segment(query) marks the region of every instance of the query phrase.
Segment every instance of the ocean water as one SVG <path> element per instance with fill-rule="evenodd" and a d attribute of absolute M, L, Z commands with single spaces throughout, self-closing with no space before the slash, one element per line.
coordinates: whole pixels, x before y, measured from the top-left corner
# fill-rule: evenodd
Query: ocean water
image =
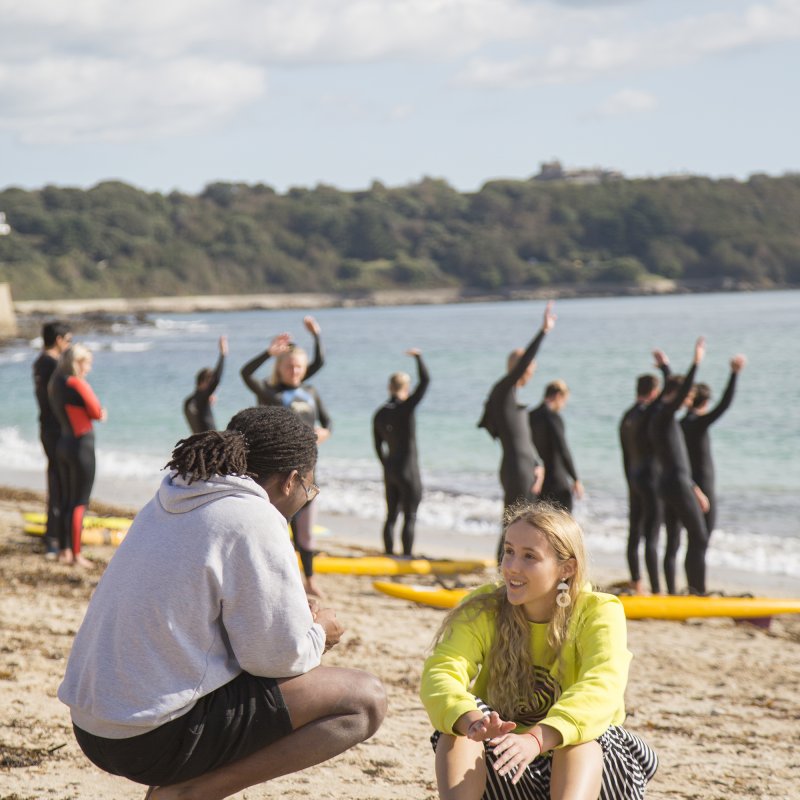
<path fill-rule="evenodd" d="M 707 355 L 697 374 L 719 397 L 727 380 L 729 358 L 740 351 L 748 356 L 732 408 L 712 429 L 720 516 L 709 553 L 709 564 L 784 576 L 800 576 L 800 374 L 795 363 L 800 343 L 800 291 L 631 298 L 573 299 L 556 302 L 557 325 L 540 349 L 536 376 L 519 394 L 520 401 L 538 405 L 546 382 L 562 377 L 572 392 L 563 414 L 573 455 L 587 494 L 574 510 L 594 550 L 624 556 L 627 501 L 617 434 L 620 415 L 633 401 L 636 375 L 653 370 L 651 352 L 656 346 L 666 351 L 676 373 L 689 368 L 697 335 L 707 336 Z M 476 426 L 487 391 L 503 373 L 507 351 L 527 343 L 540 327 L 545 303 L 511 302 L 413 307 L 326 309 L 314 312 L 322 328 L 327 364 L 313 380 L 333 418 L 334 436 L 320 448 L 320 508 L 376 520 L 376 537 L 383 511 L 382 483 L 372 444 L 371 415 L 385 399 L 388 375 L 399 370 L 414 372 L 414 361 L 403 353 L 410 347 L 421 348 L 431 374 L 431 386 L 416 415 L 425 496 L 419 512 L 420 523 L 463 537 L 497 531 L 501 505 L 498 479 L 499 445 Z M 239 377 L 240 366 L 265 347 L 274 334 L 288 330 L 304 347 L 312 345 L 299 310 L 158 315 L 141 324 L 119 325 L 113 332 L 86 336 L 82 340 L 96 351 L 90 380 L 110 416 L 97 430 L 98 470 L 95 497 L 137 505 L 148 500 L 176 441 L 188 432 L 181 411 L 182 399 L 191 392 L 196 371 L 215 362 L 218 336 L 228 335 L 230 352 L 214 412 L 219 426 L 254 399 Z M 44 462 L 38 440 L 30 371 L 39 341 L 0 349 L 0 483 L 41 486 Z"/>

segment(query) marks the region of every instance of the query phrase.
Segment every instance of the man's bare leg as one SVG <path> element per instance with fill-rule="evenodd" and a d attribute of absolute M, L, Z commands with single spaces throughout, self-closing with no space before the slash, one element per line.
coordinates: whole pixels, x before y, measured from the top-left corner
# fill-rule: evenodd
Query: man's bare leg
<path fill-rule="evenodd" d="M 303 675 L 279 681 L 280 687 L 293 724 L 292 733 L 257 752 L 189 781 L 155 789 L 149 796 L 153 800 L 221 800 L 241 790 L 328 760 L 372 736 L 383 721 L 387 705 L 384 688 L 376 677 L 363 671 L 332 667 L 318 667 Z"/>

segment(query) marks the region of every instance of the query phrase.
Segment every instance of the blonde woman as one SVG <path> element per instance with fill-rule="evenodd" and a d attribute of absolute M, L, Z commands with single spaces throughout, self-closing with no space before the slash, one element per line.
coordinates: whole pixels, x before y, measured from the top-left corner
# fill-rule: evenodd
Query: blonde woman
<path fill-rule="evenodd" d="M 327 440 L 331 433 L 331 420 L 316 389 L 303 382 L 322 366 L 323 360 L 319 337 L 320 327 L 312 317 L 305 317 L 304 322 L 315 341 L 315 360 L 310 366 L 305 350 L 295 345 L 287 332 L 273 338 L 267 350 L 246 364 L 241 371 L 242 379 L 256 395 L 260 405 L 283 406 L 292 410 L 310 427 L 315 431 L 318 445 Z M 309 502 L 298 513 L 291 522 L 295 545 L 303 566 L 305 588 L 309 594 L 318 596 L 322 594 L 314 579 L 313 566 L 313 527 L 316 515 L 316 507 L 313 501 L 319 490 L 313 483 L 309 488 Z M 253 377 L 253 373 L 270 358 L 275 358 L 272 374 L 268 381 L 260 382 Z"/>
<path fill-rule="evenodd" d="M 526 503 L 512 507 L 507 514 L 503 540 L 502 583 L 479 588 L 445 619 L 423 671 L 421 697 L 436 731 L 433 737 L 439 795 L 444 800 L 499 800 L 506 797 L 539 800 L 639 800 L 657 768 L 656 755 L 641 739 L 620 727 L 625 719 L 624 694 L 631 655 L 627 649 L 625 616 L 618 597 L 592 591 L 585 579 L 586 560 L 581 529 L 568 513 L 555 505 Z"/>
<path fill-rule="evenodd" d="M 56 451 L 62 489 L 59 520 L 59 561 L 82 567 L 89 567 L 93 564 L 81 554 L 81 540 L 84 514 L 88 505 L 95 476 L 95 454 L 93 420 L 105 421 L 107 415 L 86 379 L 92 367 L 93 359 L 91 351 L 83 344 L 74 344 L 63 352 L 48 386 L 48 395 L 51 408 L 59 422 L 61 432 Z"/>

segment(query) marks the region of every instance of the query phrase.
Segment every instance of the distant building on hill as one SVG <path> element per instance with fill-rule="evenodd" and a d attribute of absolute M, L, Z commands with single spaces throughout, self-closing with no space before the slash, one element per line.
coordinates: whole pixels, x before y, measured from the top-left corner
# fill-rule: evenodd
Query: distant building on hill
<path fill-rule="evenodd" d="M 562 181 L 583 184 L 597 184 L 610 181 L 623 180 L 624 176 L 621 172 L 597 167 L 591 168 L 565 169 L 559 160 L 540 163 L 540 172 L 533 179 L 539 181 Z"/>
<path fill-rule="evenodd" d="M 11 226 L 6 223 L 6 218 L 4 212 L 0 212 L 0 235 L 8 235 L 11 231 Z"/>

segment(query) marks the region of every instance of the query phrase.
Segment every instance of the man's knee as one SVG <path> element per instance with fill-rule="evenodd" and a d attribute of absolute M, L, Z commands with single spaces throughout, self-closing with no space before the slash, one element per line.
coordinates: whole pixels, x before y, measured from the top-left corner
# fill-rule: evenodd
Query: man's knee
<path fill-rule="evenodd" d="M 358 680 L 354 687 L 354 695 L 360 712 L 364 719 L 365 727 L 365 739 L 371 737 L 378 729 L 382 723 L 388 709 L 388 700 L 384 686 L 377 676 L 367 672 L 361 672 Z"/>

